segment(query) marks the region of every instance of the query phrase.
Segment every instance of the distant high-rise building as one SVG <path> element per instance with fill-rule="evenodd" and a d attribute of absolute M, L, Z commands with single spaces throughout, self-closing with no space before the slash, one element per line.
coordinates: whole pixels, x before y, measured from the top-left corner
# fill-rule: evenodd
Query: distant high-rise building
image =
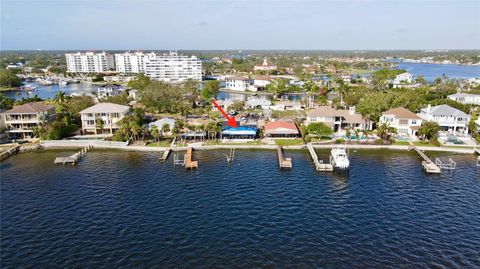
<path fill-rule="evenodd" d="M 200 60 L 198 60 L 196 56 L 190 56 L 180 55 L 175 52 L 171 52 L 167 54 L 157 55 L 145 59 L 145 75 L 153 79 L 161 80 L 171 82 L 181 82 L 189 79 L 196 80 L 201 80 L 202 76 L 202 65 Z"/>
<path fill-rule="evenodd" d="M 78 73 L 97 73 L 110 71 L 115 68 L 113 55 L 105 52 L 100 53 L 90 52 L 79 52 L 75 53 L 69 53 L 65 54 L 66 58 L 67 68 L 67 72 Z"/>
<path fill-rule="evenodd" d="M 156 55 L 154 52 L 146 54 L 142 52 L 125 52 L 123 53 L 119 53 L 115 54 L 115 64 L 117 72 L 126 73 L 145 73 L 145 59 L 151 57 L 155 57 Z"/>

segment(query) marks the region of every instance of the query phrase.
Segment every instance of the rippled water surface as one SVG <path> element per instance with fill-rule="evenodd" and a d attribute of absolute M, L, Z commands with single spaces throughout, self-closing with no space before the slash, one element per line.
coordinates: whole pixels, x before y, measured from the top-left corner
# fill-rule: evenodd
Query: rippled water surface
<path fill-rule="evenodd" d="M 422 172 L 419 159 L 413 153 L 401 152 L 363 151 L 352 152 L 350 172 L 328 174 L 316 173 L 306 151 L 287 151 L 287 155 L 293 158 L 293 171 L 279 171 L 275 151 L 237 151 L 232 167 L 228 168 L 222 151 L 196 151 L 193 156 L 199 163 L 199 170 L 190 172 L 172 165 L 171 160 L 163 164 L 158 163 L 158 153 L 148 153 L 93 150 L 76 166 L 53 166 L 54 157 L 67 155 L 73 151 L 48 151 L 20 154 L 1 163 L 1 268 L 46 267 L 71 268 L 137 268 L 158 266 L 164 268 L 313 268 L 480 268 L 480 169 L 475 168 L 475 157 L 470 155 L 437 155 L 443 158 L 452 157 L 457 163 L 457 170 L 437 176 L 427 175 Z M 319 156 L 326 159 L 329 153 L 319 150 Z"/>

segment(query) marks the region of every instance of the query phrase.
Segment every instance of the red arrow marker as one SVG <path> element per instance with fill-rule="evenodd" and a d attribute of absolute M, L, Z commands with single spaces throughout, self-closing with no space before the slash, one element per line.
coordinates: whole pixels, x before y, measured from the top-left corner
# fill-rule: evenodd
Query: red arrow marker
<path fill-rule="evenodd" d="M 212 100 L 212 102 L 217 109 L 219 110 L 223 117 L 225 117 L 227 120 L 226 124 L 231 127 L 236 128 L 238 128 L 236 121 L 234 116 L 233 116 L 230 118 L 224 111 L 216 102 L 215 100 Z"/>

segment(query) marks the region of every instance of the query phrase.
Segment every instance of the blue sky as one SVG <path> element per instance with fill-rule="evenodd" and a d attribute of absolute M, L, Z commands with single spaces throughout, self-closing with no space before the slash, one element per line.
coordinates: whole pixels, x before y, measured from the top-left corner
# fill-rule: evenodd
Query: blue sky
<path fill-rule="evenodd" d="M 158 0 L 109 0 L 1 0 L 1 49 L 73 49 L 273 49 L 461 49 L 480 49 L 480 1 L 377 1 L 373 0 L 333 1 L 293 0 L 289 1 L 267 0 L 247 0 L 241 1 L 213 0 L 180 1 Z"/>

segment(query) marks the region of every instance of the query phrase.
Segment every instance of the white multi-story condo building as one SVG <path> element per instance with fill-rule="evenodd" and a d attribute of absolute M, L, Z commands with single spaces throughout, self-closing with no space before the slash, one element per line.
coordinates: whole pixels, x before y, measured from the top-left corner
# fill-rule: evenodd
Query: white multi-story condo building
<path fill-rule="evenodd" d="M 383 112 L 379 120 L 380 123 L 385 123 L 392 127 L 397 129 L 398 135 L 403 136 L 411 136 L 416 135 L 416 133 L 421 126 L 423 120 L 419 116 L 405 108 L 400 107 L 398 108 L 394 108 L 387 111 Z"/>
<path fill-rule="evenodd" d="M 122 105 L 110 103 L 99 103 L 84 110 L 80 111 L 82 126 L 82 134 L 92 133 L 96 134 L 103 133 L 108 133 L 113 134 L 114 130 L 118 129 L 117 122 L 121 120 L 123 117 L 129 113 L 130 107 Z M 101 121 L 102 124 L 97 124 Z M 100 129 L 100 125 L 102 128 Z"/>
<path fill-rule="evenodd" d="M 446 96 L 450 99 L 463 104 L 467 104 L 480 105 L 480 94 L 474 94 L 460 93 L 456 93 L 448 96 Z"/>
<path fill-rule="evenodd" d="M 69 53 L 65 54 L 66 58 L 67 68 L 67 72 L 78 73 L 98 73 L 110 71 L 115 68 L 113 55 L 105 52 L 100 53 L 90 52 L 79 52 L 75 53 Z"/>
<path fill-rule="evenodd" d="M 25 139 L 33 137 L 33 130 L 38 127 L 42 124 L 52 120 L 55 113 L 55 107 L 51 105 L 47 105 L 42 103 L 27 103 L 6 111 L 2 113 L 1 117 L 4 117 L 4 120 L 6 129 L 6 133 L 10 139 Z"/>
<path fill-rule="evenodd" d="M 192 80 L 202 80 L 202 65 L 200 60 L 195 56 L 190 56 L 180 55 L 175 52 L 171 52 L 166 54 L 152 56 L 145 59 L 145 75 L 153 79 L 161 80 L 169 82 L 180 82 L 191 79 Z"/>
<path fill-rule="evenodd" d="M 463 112 L 455 108 L 451 107 L 447 105 L 442 105 L 434 106 L 428 105 L 428 107 L 421 109 L 420 113 L 416 114 L 423 119 L 429 121 L 433 121 L 437 123 L 442 131 L 452 132 L 454 135 L 458 132 L 466 134 L 468 131 L 468 123 L 470 120 L 470 116 Z"/>
<path fill-rule="evenodd" d="M 145 73 L 145 59 L 152 58 L 156 56 L 156 54 L 152 52 L 151 53 L 135 52 L 125 52 L 123 53 L 119 53 L 115 54 L 115 64 L 117 72 L 126 73 Z"/>

